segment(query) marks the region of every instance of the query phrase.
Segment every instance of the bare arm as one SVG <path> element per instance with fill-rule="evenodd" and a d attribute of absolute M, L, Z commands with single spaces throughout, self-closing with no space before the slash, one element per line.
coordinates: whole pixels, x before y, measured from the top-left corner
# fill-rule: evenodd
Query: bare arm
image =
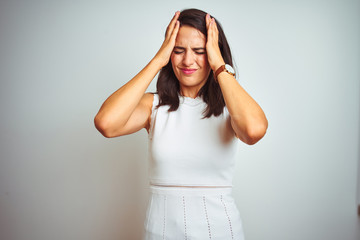
<path fill-rule="evenodd" d="M 95 117 L 94 122 L 97 129 L 106 137 L 115 137 L 132 133 L 144 128 L 148 129 L 153 97 L 151 93 L 144 94 L 147 88 L 160 69 L 168 63 L 172 51 L 175 44 L 175 40 L 179 29 L 179 23 L 177 20 L 180 12 L 176 12 L 167 29 L 165 39 L 160 49 L 156 55 L 145 68 L 140 71 L 137 75 L 106 99 Z"/>
<path fill-rule="evenodd" d="M 265 114 L 261 108 L 256 102 L 241 86 L 234 77 L 224 71 L 218 75 L 218 81 L 220 85 L 224 98 L 225 102 L 230 114 L 231 120 L 231 125 L 238 138 L 244 142 L 250 145 L 254 144 L 260 140 L 265 134 L 268 126 L 268 123 Z"/>
<path fill-rule="evenodd" d="M 244 142 L 251 145 L 257 142 L 265 135 L 268 125 L 267 119 L 262 109 L 256 102 L 240 85 L 233 76 L 225 72 L 223 72 L 218 75 L 217 79 L 224 97 L 225 103 L 229 111 L 231 120 L 231 125 L 237 137 Z M 218 43 L 218 30 L 215 21 L 211 19 L 209 15 L 207 15 L 206 20 L 208 32 L 208 39 L 206 47 L 207 50 L 209 63 L 213 71 L 216 71 L 221 65 L 225 64 L 220 51 Z"/>

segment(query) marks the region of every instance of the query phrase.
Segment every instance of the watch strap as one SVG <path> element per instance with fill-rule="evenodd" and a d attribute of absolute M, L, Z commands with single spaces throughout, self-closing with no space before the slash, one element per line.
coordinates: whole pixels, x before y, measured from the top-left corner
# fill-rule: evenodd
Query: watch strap
<path fill-rule="evenodd" d="M 224 71 L 230 74 L 235 77 L 235 73 L 231 72 L 226 69 L 226 65 L 228 64 L 226 64 L 221 66 L 214 72 L 214 77 L 216 82 L 218 82 L 217 78 L 220 73 Z M 230 64 L 229 66 L 231 67 Z"/>
<path fill-rule="evenodd" d="M 214 76 L 216 83 L 217 81 L 217 76 L 222 72 L 225 70 L 225 65 L 220 66 L 216 71 L 215 70 Z"/>

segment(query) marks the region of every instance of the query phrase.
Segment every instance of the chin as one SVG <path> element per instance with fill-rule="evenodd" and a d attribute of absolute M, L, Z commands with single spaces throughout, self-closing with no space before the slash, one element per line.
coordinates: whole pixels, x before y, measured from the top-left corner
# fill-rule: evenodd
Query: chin
<path fill-rule="evenodd" d="M 180 84 L 180 85 L 188 87 L 196 87 L 200 85 L 204 85 L 206 82 L 206 80 L 198 81 L 199 80 L 195 81 L 195 80 L 188 77 L 184 77 L 179 80 L 179 77 L 178 80 Z"/>

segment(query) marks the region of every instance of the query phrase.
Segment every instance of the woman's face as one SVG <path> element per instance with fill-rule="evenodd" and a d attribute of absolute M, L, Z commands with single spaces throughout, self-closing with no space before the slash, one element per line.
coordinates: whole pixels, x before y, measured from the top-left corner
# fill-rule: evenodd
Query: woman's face
<path fill-rule="evenodd" d="M 198 30 L 192 27 L 188 26 L 182 26 L 179 30 L 176 40 L 175 45 L 173 52 L 171 56 L 172 67 L 175 74 L 180 83 L 182 90 L 185 88 L 195 88 L 198 92 L 205 83 L 209 75 L 211 69 L 208 62 L 206 51 L 206 39 L 205 35 Z"/>

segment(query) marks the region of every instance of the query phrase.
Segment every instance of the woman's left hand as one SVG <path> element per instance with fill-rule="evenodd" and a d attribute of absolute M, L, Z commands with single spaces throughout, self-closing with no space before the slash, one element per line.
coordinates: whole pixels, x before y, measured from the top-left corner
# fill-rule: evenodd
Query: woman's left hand
<path fill-rule="evenodd" d="M 220 66 L 225 64 L 225 63 L 221 54 L 221 53 L 218 42 L 218 38 L 219 34 L 216 23 L 214 18 L 211 18 L 209 14 L 207 14 L 206 17 L 207 37 L 206 48 L 208 60 L 210 66 L 213 71 L 216 71 Z"/>

